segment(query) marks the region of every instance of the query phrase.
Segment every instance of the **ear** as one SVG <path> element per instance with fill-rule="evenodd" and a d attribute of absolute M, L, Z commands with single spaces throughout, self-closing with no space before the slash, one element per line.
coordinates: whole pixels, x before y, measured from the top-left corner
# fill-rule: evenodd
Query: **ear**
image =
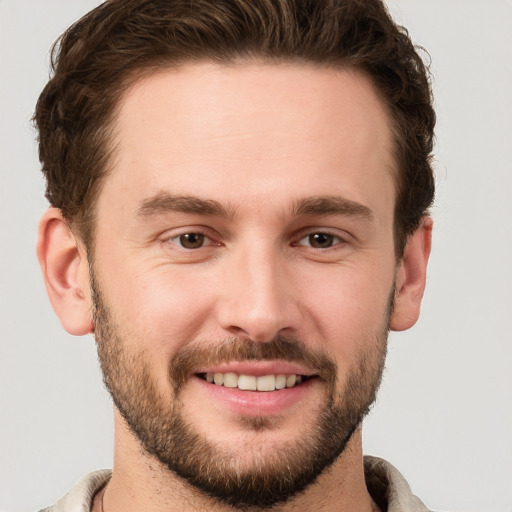
<path fill-rule="evenodd" d="M 421 303 L 426 283 L 426 270 L 431 248 L 431 240 L 433 223 L 431 217 L 425 217 L 418 228 L 408 239 L 402 260 L 397 271 L 394 309 L 390 323 L 391 330 L 402 331 L 412 327 L 417 321 L 419 316 Z"/>
<path fill-rule="evenodd" d="M 92 332 L 91 297 L 89 286 L 89 275 L 87 259 L 84 250 L 65 222 L 59 209 L 51 207 L 44 213 L 39 223 L 37 247 L 37 254 L 42 271 L 46 287 L 51 303 L 65 330 L 74 335 L 83 335 Z"/>

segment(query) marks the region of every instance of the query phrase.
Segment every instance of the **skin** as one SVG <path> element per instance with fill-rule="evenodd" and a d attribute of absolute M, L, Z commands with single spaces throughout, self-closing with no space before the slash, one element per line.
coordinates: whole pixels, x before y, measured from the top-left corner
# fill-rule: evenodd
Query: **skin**
<path fill-rule="evenodd" d="M 375 349 L 375 338 L 385 321 L 390 294 L 395 294 L 395 306 L 389 328 L 404 331 L 416 322 L 424 289 L 432 223 L 427 218 L 410 238 L 403 260 L 396 262 L 393 243 L 393 213 L 395 198 L 395 168 L 388 114 L 370 82 L 358 72 L 300 65 L 257 63 L 228 66 L 206 63 L 154 74 L 135 83 L 122 98 L 114 126 L 118 145 L 111 171 L 97 199 L 94 258 L 95 276 L 124 336 L 127 351 L 146 351 L 157 387 L 165 398 L 171 393 L 166 370 L 176 351 L 190 343 L 209 343 L 235 336 L 265 343 L 280 334 L 296 337 L 313 349 L 325 352 L 338 366 L 338 390 L 343 390 L 347 373 L 356 366 L 362 351 Z M 240 415 L 214 398 L 191 376 L 182 389 L 185 417 L 206 437 L 236 451 L 241 468 L 250 465 L 255 452 L 264 457 L 275 447 L 298 438 L 312 422 L 323 395 L 321 385 L 313 382 L 297 401 L 279 410 L 277 428 L 257 432 L 238 422 Z M 114 474 L 104 494 L 105 511 L 222 509 L 167 471 L 141 450 L 138 442 L 116 410 Z M 79 335 L 92 332 L 89 262 L 79 239 L 69 230 L 56 209 L 50 208 L 41 219 L 38 252 L 50 298 L 66 331 Z M 307 491 L 277 510 L 375 510 L 364 482 L 360 428 L 356 431 L 343 455 Z M 216 201 L 222 212 L 177 212 L 168 197 L 184 196 Z M 337 211 L 297 211 L 297 203 L 319 197 L 336 198 Z M 193 250 L 180 246 L 180 235 L 199 232 L 205 234 L 205 245 Z M 333 234 L 331 248 L 313 248 L 309 235 L 316 233 Z M 154 207 L 165 196 L 164 206 Z"/>

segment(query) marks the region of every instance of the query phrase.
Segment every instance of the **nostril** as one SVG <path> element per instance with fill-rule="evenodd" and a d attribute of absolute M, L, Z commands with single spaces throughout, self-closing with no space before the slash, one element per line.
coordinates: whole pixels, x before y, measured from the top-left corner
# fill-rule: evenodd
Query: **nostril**
<path fill-rule="evenodd" d="M 246 337 L 258 342 L 267 342 L 275 338 L 278 334 L 286 332 L 295 332 L 302 324 L 302 309 L 299 305 L 301 300 L 297 295 L 289 296 L 274 282 L 273 292 L 258 290 L 258 286 L 244 294 L 238 294 L 236 289 L 225 290 L 226 294 L 216 303 L 217 317 L 220 327 L 233 336 L 240 337 Z M 231 290 L 232 294 L 227 294 Z"/>

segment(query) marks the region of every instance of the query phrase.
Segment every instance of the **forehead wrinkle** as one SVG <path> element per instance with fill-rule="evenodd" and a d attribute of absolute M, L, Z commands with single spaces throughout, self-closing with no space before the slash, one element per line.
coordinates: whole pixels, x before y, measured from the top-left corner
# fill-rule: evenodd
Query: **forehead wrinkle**
<path fill-rule="evenodd" d="M 172 194 L 168 192 L 158 192 L 158 193 L 144 200 L 137 210 L 137 217 L 144 219 L 156 215 L 171 212 L 221 217 L 230 219 L 234 217 L 235 213 L 235 208 L 231 206 L 226 207 L 216 200 L 210 199 L 205 199 L 193 196 L 187 195 Z"/>

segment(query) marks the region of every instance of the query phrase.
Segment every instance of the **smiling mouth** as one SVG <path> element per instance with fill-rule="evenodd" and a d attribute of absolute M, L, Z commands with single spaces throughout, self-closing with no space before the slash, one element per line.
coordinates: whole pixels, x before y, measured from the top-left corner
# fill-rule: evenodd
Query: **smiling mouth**
<path fill-rule="evenodd" d="M 206 372 L 197 374 L 198 377 L 212 384 L 229 388 L 235 388 L 248 391 L 262 391 L 267 392 L 296 387 L 314 377 L 305 375 L 293 374 L 273 374 L 258 376 L 243 374 L 239 374 L 231 372 L 221 373 Z"/>

